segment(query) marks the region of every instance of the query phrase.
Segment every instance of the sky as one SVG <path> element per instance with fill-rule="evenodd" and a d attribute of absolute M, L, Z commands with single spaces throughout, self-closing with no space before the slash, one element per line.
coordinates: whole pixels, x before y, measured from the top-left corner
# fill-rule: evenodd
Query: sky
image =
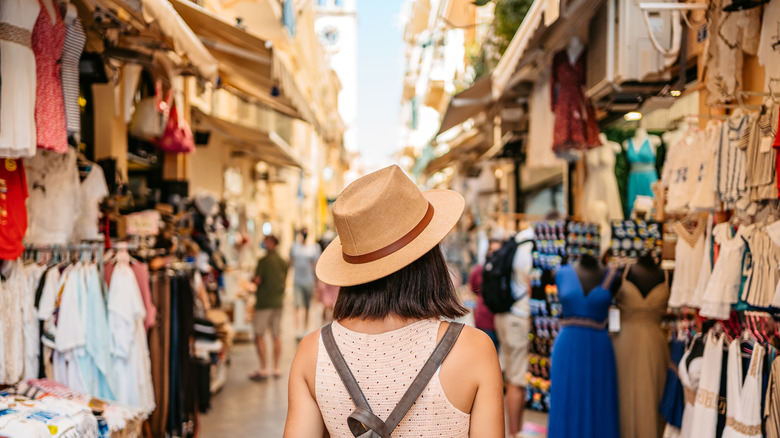
<path fill-rule="evenodd" d="M 358 113 L 357 117 L 358 139 L 362 160 L 369 168 L 375 168 L 395 162 L 389 156 L 398 149 L 398 125 L 403 75 L 403 55 L 402 32 L 399 19 L 403 0 L 357 0 L 358 34 Z"/>

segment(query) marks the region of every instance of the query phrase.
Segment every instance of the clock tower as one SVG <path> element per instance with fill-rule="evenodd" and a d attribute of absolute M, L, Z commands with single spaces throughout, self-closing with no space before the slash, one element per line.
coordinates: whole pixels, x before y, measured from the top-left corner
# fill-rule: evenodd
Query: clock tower
<path fill-rule="evenodd" d="M 327 54 L 331 68 L 335 71 L 342 85 L 342 89 L 339 95 L 339 113 L 346 127 L 344 138 L 345 148 L 349 151 L 358 151 L 356 122 L 357 108 L 357 19 L 356 4 L 357 0 L 314 0 L 316 15 L 315 30 L 324 49 Z"/>

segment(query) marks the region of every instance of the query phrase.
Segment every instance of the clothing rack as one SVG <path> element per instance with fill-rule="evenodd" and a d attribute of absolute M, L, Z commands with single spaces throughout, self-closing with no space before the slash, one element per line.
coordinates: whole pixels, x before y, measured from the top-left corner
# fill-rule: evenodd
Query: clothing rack
<path fill-rule="evenodd" d="M 53 255 L 65 255 L 68 259 L 73 252 L 79 255 L 91 252 L 102 270 L 104 259 L 104 240 L 100 239 L 95 240 L 85 240 L 78 243 L 59 244 L 25 245 L 24 256 L 25 259 L 30 259 L 36 254 L 45 253 Z"/>

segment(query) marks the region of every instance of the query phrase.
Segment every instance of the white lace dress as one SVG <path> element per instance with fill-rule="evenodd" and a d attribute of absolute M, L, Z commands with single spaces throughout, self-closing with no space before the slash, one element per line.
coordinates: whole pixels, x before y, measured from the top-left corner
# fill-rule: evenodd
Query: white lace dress
<path fill-rule="evenodd" d="M 685 403 L 681 427 L 679 436 L 685 438 L 691 437 L 691 431 L 693 427 L 693 423 L 696 398 L 702 371 L 702 366 L 703 356 L 695 357 L 689 361 L 690 356 L 692 353 L 692 348 L 696 341 L 696 337 L 691 341 L 691 345 L 686 351 L 681 361 L 678 369 L 680 381 L 684 391 Z"/>
<path fill-rule="evenodd" d="M 726 426 L 723 432 L 722 438 L 749 438 L 762 436 L 762 416 L 761 395 L 764 357 L 765 350 L 760 344 L 756 343 L 752 352 L 748 371 L 743 382 L 742 356 L 741 339 L 736 339 L 730 343 L 728 353 L 727 390 L 727 413 Z"/>
<path fill-rule="evenodd" d="M 36 67 L 35 58 L 31 45 L 31 33 L 40 11 L 39 1 L 27 0 L 1 0 L 0 5 L 0 22 L 4 27 L 12 26 L 12 30 L 8 31 L 14 38 L 0 38 L 0 76 L 2 80 L 0 88 L 0 156 L 14 158 L 35 156 L 36 150 L 35 103 L 36 95 Z"/>
<path fill-rule="evenodd" d="M 724 336 L 710 332 L 705 338 L 705 347 L 701 366 L 702 370 L 697 391 L 690 434 L 690 438 L 716 437 L 717 431 L 719 394 L 720 387 L 723 355 Z"/>
<path fill-rule="evenodd" d="M 678 237 L 676 245 L 676 260 L 675 273 L 671 289 L 669 303 L 669 307 L 694 306 L 694 295 L 698 281 L 705 247 L 704 241 L 706 225 L 705 221 L 699 221 L 693 232 L 689 232 L 679 221 L 674 224 L 673 228 Z"/>
<path fill-rule="evenodd" d="M 614 171 L 615 163 L 615 155 L 612 148 L 620 145 L 609 143 L 585 152 L 585 159 L 588 171 L 588 175 L 585 185 L 583 199 L 586 212 L 590 209 L 586 208 L 596 201 L 601 201 L 606 204 L 608 212 L 608 220 L 620 220 L 624 219 L 622 204 Z M 587 212 L 585 220 L 591 222 L 599 222 L 604 218 L 596 217 L 587 217 Z"/>
<path fill-rule="evenodd" d="M 714 226 L 713 233 L 716 242 L 720 245 L 719 254 L 704 294 L 701 310 L 701 315 L 710 318 L 725 320 L 729 318 L 731 305 L 738 302 L 741 290 L 741 279 L 743 271 L 744 255 L 746 247 L 742 229 L 734 233 L 729 223 L 722 223 Z"/>
<path fill-rule="evenodd" d="M 2 273 L 4 278 L 0 284 L 0 384 L 16 384 L 23 378 L 25 359 L 25 352 L 23 310 L 22 295 L 28 292 L 21 261 L 13 261 L 8 264 Z"/>

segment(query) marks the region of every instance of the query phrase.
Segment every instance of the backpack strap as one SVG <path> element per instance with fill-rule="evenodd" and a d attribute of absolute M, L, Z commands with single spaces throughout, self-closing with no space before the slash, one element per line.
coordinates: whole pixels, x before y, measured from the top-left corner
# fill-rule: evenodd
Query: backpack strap
<path fill-rule="evenodd" d="M 343 358 L 333 337 L 331 323 L 322 328 L 321 335 L 327 352 L 356 407 L 347 420 L 351 431 L 355 437 L 367 437 L 378 436 L 382 438 L 390 438 L 391 434 L 405 416 L 435 374 L 454 345 L 463 328 L 464 324 L 452 322 L 444 335 L 420 371 L 389 416 L 385 422 L 379 419 L 372 411 L 354 376 Z"/>
<path fill-rule="evenodd" d="M 373 413 L 367 400 L 339 349 L 332 332 L 332 323 L 324 326 L 321 331 L 322 340 L 326 350 L 340 378 L 356 407 L 355 411 L 349 416 L 347 421 L 350 429 L 354 436 L 358 437 L 372 430 L 377 433 L 383 438 L 389 438 L 390 434 L 384 422 Z"/>
<path fill-rule="evenodd" d="M 391 434 L 393 432 L 417 399 L 431 380 L 452 349 L 458 339 L 463 328 L 463 324 L 458 322 L 451 322 L 449 326 L 431 355 L 425 363 L 417 376 L 401 398 L 401 399 L 387 418 L 385 422 Z"/>

